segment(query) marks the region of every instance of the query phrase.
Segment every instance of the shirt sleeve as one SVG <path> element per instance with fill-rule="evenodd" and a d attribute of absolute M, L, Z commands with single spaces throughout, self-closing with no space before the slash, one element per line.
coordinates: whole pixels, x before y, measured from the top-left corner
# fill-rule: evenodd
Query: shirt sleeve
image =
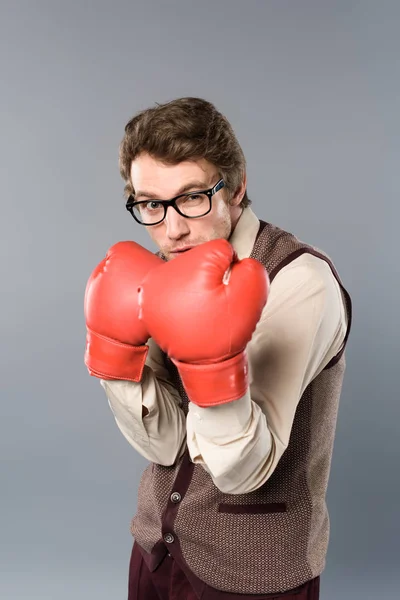
<path fill-rule="evenodd" d="M 183 453 L 186 447 L 186 419 L 183 411 L 180 407 L 181 399 L 178 392 L 169 379 L 169 374 L 163 362 L 162 352 L 152 339 L 148 340 L 149 349 L 141 383 L 116 380 L 99 380 L 104 389 L 112 412 L 118 427 L 130 445 L 138 451 L 143 457 L 152 462 L 167 466 L 172 466 Z"/>
<path fill-rule="evenodd" d="M 269 298 L 247 349 L 249 364 L 249 388 L 245 396 L 236 401 L 214 407 L 202 408 L 190 403 L 187 419 L 187 445 L 193 462 L 202 465 L 211 476 L 216 486 L 225 493 L 236 494 L 251 492 L 263 485 L 273 473 L 288 444 L 297 405 L 306 387 L 339 351 L 343 345 L 347 326 L 347 316 L 344 297 L 338 283 L 326 261 L 307 253 L 300 256 L 280 271 L 271 284 Z"/>

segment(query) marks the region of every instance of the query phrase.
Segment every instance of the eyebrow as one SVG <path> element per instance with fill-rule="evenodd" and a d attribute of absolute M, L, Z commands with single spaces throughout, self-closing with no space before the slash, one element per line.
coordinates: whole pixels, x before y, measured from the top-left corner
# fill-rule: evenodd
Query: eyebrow
<path fill-rule="evenodd" d="M 175 196 L 179 195 L 191 190 L 194 191 L 199 191 L 203 190 L 208 189 L 208 184 L 203 181 L 198 180 L 194 180 L 178 189 Z M 143 197 L 150 198 L 154 198 L 159 199 L 159 196 L 150 192 L 142 191 L 140 190 L 136 193 L 134 193 L 135 198 Z"/>

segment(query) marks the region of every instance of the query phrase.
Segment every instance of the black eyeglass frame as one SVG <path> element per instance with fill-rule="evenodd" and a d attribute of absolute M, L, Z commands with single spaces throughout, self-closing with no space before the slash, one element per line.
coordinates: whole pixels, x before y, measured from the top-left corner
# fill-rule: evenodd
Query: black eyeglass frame
<path fill-rule="evenodd" d="M 212 188 L 205 190 L 198 190 L 181 194 L 169 200 L 152 199 L 141 201 L 135 201 L 133 195 L 130 195 L 126 203 L 126 208 L 135 220 L 137 222 L 142 225 L 147 227 L 157 225 L 161 223 L 165 219 L 168 207 L 171 206 L 183 217 L 191 219 L 201 218 L 207 215 L 212 210 L 212 196 L 225 186 L 225 181 L 221 178 Z M 209 199 L 209 209 L 201 215 L 195 216 L 189 216 L 185 215 L 181 212 L 176 204 L 177 200 L 182 197 L 190 196 L 197 194 L 206 194 Z M 148 224 L 143 223 L 135 216 L 134 211 L 135 206 L 142 204 L 146 204 L 149 202 L 156 202 L 162 204 L 164 208 L 164 216 L 158 221 L 154 223 Z"/>

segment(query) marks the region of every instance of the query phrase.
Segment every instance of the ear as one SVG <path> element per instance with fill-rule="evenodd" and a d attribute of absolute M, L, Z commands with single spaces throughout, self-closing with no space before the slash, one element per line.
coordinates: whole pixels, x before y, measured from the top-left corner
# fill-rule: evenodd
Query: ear
<path fill-rule="evenodd" d="M 232 206 L 239 206 L 239 205 L 243 198 L 246 191 L 247 185 L 247 177 L 246 172 L 244 172 L 242 180 L 240 184 L 234 193 L 229 203 Z"/>

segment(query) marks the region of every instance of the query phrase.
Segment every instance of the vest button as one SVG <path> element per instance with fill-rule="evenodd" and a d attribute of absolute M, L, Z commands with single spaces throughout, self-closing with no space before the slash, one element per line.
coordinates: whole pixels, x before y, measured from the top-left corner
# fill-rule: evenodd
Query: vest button
<path fill-rule="evenodd" d="M 170 498 L 173 503 L 177 503 L 181 501 L 181 495 L 177 492 L 173 492 L 175 493 L 172 493 Z"/>
<path fill-rule="evenodd" d="M 170 533 L 168 533 L 164 535 L 163 538 L 166 543 L 173 543 L 174 541 L 174 536 Z"/>

